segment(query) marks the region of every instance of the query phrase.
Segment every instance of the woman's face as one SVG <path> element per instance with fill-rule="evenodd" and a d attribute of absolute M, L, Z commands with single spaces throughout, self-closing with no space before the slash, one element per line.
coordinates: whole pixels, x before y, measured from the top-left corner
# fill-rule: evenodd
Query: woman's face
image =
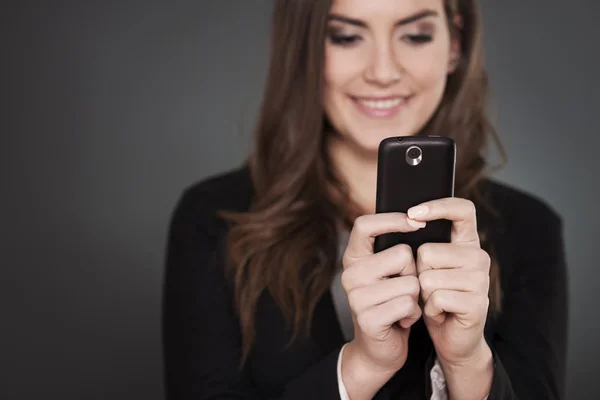
<path fill-rule="evenodd" d="M 330 12 L 325 50 L 325 81 L 324 104 L 329 121 L 344 140 L 369 152 L 376 152 L 380 141 L 386 137 L 414 135 L 426 124 L 440 103 L 451 68 L 452 60 L 458 53 L 458 42 L 451 40 L 442 0 L 334 0 Z"/>

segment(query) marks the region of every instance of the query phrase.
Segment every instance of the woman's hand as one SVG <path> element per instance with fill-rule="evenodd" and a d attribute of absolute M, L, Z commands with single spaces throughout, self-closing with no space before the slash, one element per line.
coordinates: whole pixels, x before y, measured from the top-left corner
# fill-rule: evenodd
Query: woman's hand
<path fill-rule="evenodd" d="M 423 222 L 444 219 L 452 221 L 451 243 L 427 243 L 419 247 L 417 254 L 417 268 L 423 302 L 423 317 L 436 350 L 437 356 L 445 373 L 451 398 L 483 398 L 489 391 L 493 375 L 492 353 L 483 336 L 489 302 L 488 298 L 490 257 L 481 247 L 477 229 L 476 212 L 473 203 L 467 200 L 458 198 L 447 198 L 426 203 L 408 210 L 408 215 L 413 219 Z"/>
<path fill-rule="evenodd" d="M 362 216 L 356 219 L 343 259 L 344 271 L 342 275 L 342 284 L 347 294 L 354 321 L 354 338 L 345 348 L 342 359 L 342 379 L 351 399 L 372 398 L 376 393 L 404 364 L 407 358 L 410 327 L 420 318 L 422 313 L 418 303 L 420 287 L 416 274 L 416 267 L 411 248 L 406 245 L 398 245 L 376 254 L 372 253 L 375 236 L 387 233 L 414 231 L 426 225 L 408 219 L 404 213 L 384 213 Z"/>

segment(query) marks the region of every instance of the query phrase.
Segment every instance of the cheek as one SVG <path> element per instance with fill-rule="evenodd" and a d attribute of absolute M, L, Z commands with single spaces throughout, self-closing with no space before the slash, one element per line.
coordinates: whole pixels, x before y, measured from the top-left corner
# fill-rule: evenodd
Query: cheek
<path fill-rule="evenodd" d="M 447 79 L 448 69 L 448 54 L 444 49 L 420 54 L 407 58 L 405 63 L 407 71 L 418 88 L 422 91 L 426 91 L 431 90 L 436 91 L 443 88 Z"/>
<path fill-rule="evenodd" d="M 330 46 L 326 48 L 325 57 L 324 76 L 325 82 L 323 96 L 323 100 L 325 112 L 335 127 L 341 129 L 345 107 L 345 102 L 349 100 L 345 96 L 350 94 L 349 89 L 352 83 L 360 74 L 360 64 L 357 59 L 356 55 L 351 52 L 345 52 Z"/>
<path fill-rule="evenodd" d="M 411 70 L 410 75 L 419 88 L 423 91 L 440 89 L 439 88 L 444 86 L 447 78 L 448 71 L 445 63 L 439 61 L 441 59 L 433 59 L 435 60 L 419 62 L 419 60 L 414 60 L 413 64 L 410 69 Z"/>
<path fill-rule="evenodd" d="M 324 74 L 326 87 L 326 91 L 331 95 L 340 94 L 344 93 L 347 87 L 360 76 L 365 58 L 360 56 L 362 52 L 358 51 L 345 51 L 329 45 L 326 47 L 325 56 L 325 65 Z"/>

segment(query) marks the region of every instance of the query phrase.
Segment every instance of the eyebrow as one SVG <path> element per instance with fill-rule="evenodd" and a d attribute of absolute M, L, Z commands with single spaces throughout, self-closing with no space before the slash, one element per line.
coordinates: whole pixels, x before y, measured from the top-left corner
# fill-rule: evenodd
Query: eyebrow
<path fill-rule="evenodd" d="M 423 10 L 411 16 L 402 19 L 396 22 L 394 26 L 401 26 L 409 24 L 428 17 L 438 16 L 438 12 L 431 10 Z M 337 14 L 329 14 L 329 21 L 337 21 L 360 27 L 364 28 L 368 27 L 367 23 L 361 20 L 352 18 Z"/>

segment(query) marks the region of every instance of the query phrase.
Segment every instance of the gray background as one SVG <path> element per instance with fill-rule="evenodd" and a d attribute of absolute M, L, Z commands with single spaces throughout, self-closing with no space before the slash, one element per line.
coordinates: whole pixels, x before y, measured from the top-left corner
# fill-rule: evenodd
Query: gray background
<path fill-rule="evenodd" d="M 0 399 L 62 398 L 66 399 L 162 399 L 159 317 L 164 246 L 168 217 L 182 189 L 196 180 L 239 164 L 248 147 L 247 134 L 255 118 L 265 73 L 271 1 L 31 1 L 5 1 L 0 13 L 1 173 L 1 344 Z M 599 132 L 597 21 L 600 3 L 591 0 L 543 1 L 504 0 L 484 3 L 487 60 L 493 83 L 498 126 L 511 161 L 498 178 L 544 198 L 565 217 L 571 293 L 569 399 L 600 392 L 598 330 L 595 289 L 600 273 L 593 245 L 600 235 L 598 214 Z"/>

